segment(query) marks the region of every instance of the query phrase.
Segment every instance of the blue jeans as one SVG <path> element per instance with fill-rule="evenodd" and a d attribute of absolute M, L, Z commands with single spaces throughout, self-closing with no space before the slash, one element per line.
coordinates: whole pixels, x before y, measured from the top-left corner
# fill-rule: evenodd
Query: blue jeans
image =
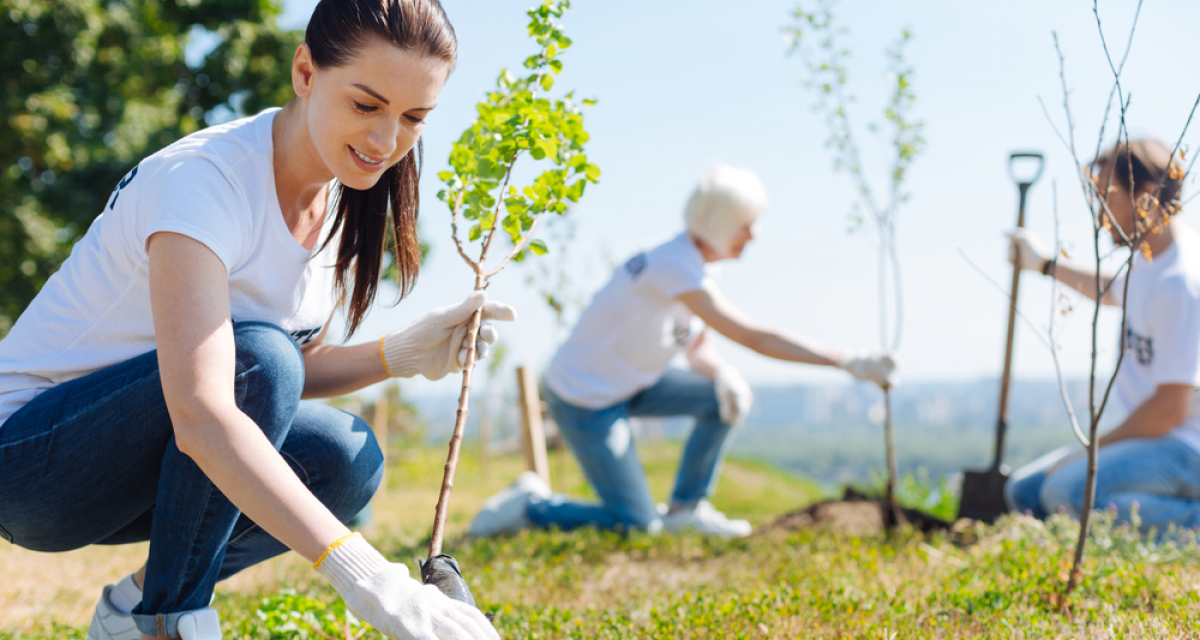
<path fill-rule="evenodd" d="M 1129 522 L 1131 509 L 1136 503 L 1143 532 L 1153 528 L 1162 533 L 1170 524 L 1188 528 L 1200 526 L 1200 453 L 1183 441 L 1170 435 L 1161 438 L 1124 440 L 1101 448 L 1098 453 L 1095 508 L 1116 507 L 1118 521 Z M 1019 511 L 1030 511 L 1035 517 L 1044 518 L 1060 509 L 1077 518 L 1083 508 L 1086 473 L 1086 456 L 1077 454 L 1048 476 L 1048 469 L 1070 454 L 1082 452 L 1078 445 L 1069 445 L 1046 455 L 1014 473 L 1005 489 L 1010 506 Z"/>
<path fill-rule="evenodd" d="M 133 611 L 136 624 L 143 633 L 177 637 L 177 620 L 183 613 L 207 607 L 216 582 L 287 550 L 228 501 L 190 458 L 178 450 L 163 394 L 155 351 L 48 389 L 0 425 L 0 532 L 12 543 L 36 551 L 65 551 L 89 545 L 150 541 L 142 603 Z M 272 324 L 248 322 L 234 324 L 236 355 L 235 399 L 240 409 L 256 423 L 314 495 L 344 522 L 361 510 L 375 492 L 382 474 L 382 455 L 369 427 L 359 418 L 319 403 L 299 401 L 304 378 L 303 360 L 292 338 Z"/>
<path fill-rule="evenodd" d="M 714 381 L 694 371 L 669 369 L 657 383 L 624 401 L 603 409 L 588 409 L 574 406 L 545 389 L 543 393 L 551 414 L 600 499 L 602 504 L 580 502 L 556 494 L 547 500 L 533 500 L 527 511 L 530 521 L 539 526 L 557 526 L 565 530 L 591 525 L 603 528 L 651 529 L 659 519 L 633 440 L 628 417 L 694 416 L 695 424 L 684 449 L 671 501 L 680 505 L 693 505 L 710 495 L 715 487 L 732 427 L 720 419 Z"/>

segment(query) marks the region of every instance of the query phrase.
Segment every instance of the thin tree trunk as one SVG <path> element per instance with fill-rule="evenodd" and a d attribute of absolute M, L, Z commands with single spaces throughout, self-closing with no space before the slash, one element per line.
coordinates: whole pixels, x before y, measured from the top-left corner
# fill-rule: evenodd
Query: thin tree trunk
<path fill-rule="evenodd" d="M 1087 456 L 1088 460 L 1085 485 L 1084 498 L 1080 516 L 1080 530 L 1073 557 L 1073 562 L 1064 594 L 1063 603 L 1071 595 L 1080 582 L 1083 561 L 1089 530 L 1089 524 L 1095 498 L 1095 481 L 1097 469 L 1097 427 L 1095 418 L 1091 424 L 1089 444 L 1087 448 Z"/>
<path fill-rule="evenodd" d="M 448 508 L 448 501 L 452 489 L 468 413 L 468 407 L 472 373 L 475 365 L 476 354 L 474 338 L 478 333 L 481 322 L 482 308 L 472 314 L 467 335 L 472 337 L 468 342 L 467 360 L 462 371 L 462 383 L 453 433 L 450 440 L 448 457 L 444 470 L 443 480 L 435 512 L 435 517 L 429 549 L 429 559 L 440 555 L 444 536 L 444 529 Z M 483 290 L 484 278 L 483 273 L 476 273 L 475 291 Z"/>
<path fill-rule="evenodd" d="M 893 420 L 890 398 L 890 389 L 886 388 L 883 390 L 884 396 L 885 418 L 885 434 L 887 461 L 887 471 L 888 475 L 886 484 L 884 502 L 885 515 L 884 520 L 888 530 L 892 530 L 907 521 L 895 497 L 895 488 L 897 481 L 897 463 L 895 451 Z"/>

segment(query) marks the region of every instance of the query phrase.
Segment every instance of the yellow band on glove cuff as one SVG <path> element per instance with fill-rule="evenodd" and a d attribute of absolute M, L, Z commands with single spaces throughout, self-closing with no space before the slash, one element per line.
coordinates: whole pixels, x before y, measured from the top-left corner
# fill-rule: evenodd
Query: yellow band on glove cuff
<path fill-rule="evenodd" d="M 386 335 L 380 338 L 380 354 L 384 369 L 388 376 L 393 378 L 396 377 L 390 370 L 388 366 L 386 356 L 384 350 L 384 342 Z"/>
<path fill-rule="evenodd" d="M 361 534 L 357 532 L 354 532 L 342 537 L 335 541 L 327 548 L 313 565 L 313 569 L 317 570 L 328 555 L 332 551 L 355 537 L 361 537 Z"/>

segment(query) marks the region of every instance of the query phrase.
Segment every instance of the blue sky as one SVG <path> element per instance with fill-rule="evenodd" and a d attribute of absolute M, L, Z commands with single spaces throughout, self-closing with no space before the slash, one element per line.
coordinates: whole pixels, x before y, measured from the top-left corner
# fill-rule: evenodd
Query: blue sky
<path fill-rule="evenodd" d="M 570 214 L 578 224 L 568 263 L 580 294 L 588 295 L 606 281 L 610 264 L 680 232 L 682 205 L 703 169 L 718 161 L 751 167 L 761 175 L 772 201 L 760 234 L 739 262 L 724 265 L 720 283 L 727 296 L 751 317 L 834 347 L 879 346 L 874 238 L 870 228 L 847 234 L 848 213 L 856 195 L 847 176 L 833 172 L 824 123 L 810 108 L 814 97 L 800 85 L 801 63 L 786 56 L 781 27 L 786 24 L 793 1 L 577 1 L 562 21 L 576 44 L 562 57 L 566 69 L 556 85 L 601 99 L 586 115 L 590 157 L 605 173 Z M 1055 136 L 1037 99 L 1041 96 L 1058 126 L 1066 127 L 1052 29 L 1062 44 L 1080 148 L 1093 149 L 1110 81 L 1090 3 L 1022 0 L 1002 3 L 844 0 L 835 10 L 849 33 L 851 88 L 859 96 L 852 116 L 859 125 L 879 120 L 886 88 L 884 49 L 904 27 L 915 33 L 908 51 L 928 146 L 911 169 L 911 199 L 899 214 L 898 235 L 906 308 L 900 363 L 907 379 L 948 380 L 999 375 L 1008 300 L 961 257 L 960 249 L 997 283 L 1010 279 L 1003 233 L 1015 224 L 1016 190 L 1005 171 L 1009 151 L 1032 148 L 1046 152 L 1047 170 L 1031 193 L 1026 224 L 1049 242 L 1054 235 L 1052 180 L 1057 183 L 1061 235 L 1079 258 L 1090 254 L 1090 225 L 1068 153 Z M 529 0 L 444 0 L 460 42 L 460 59 L 425 130 L 422 232 L 433 248 L 414 293 L 397 307 L 375 309 L 353 343 L 399 328 L 429 307 L 458 301 L 470 291 L 473 277 L 449 244 L 449 211 L 435 196 L 451 143 L 472 120 L 474 103 L 492 85 L 501 66 L 516 67 L 533 49 L 523 30 Z M 1129 118 L 1133 134 L 1176 138 L 1200 89 L 1195 63 L 1200 57 L 1194 26 L 1200 23 L 1200 4 L 1180 1 L 1145 3 L 1123 81 L 1133 100 Z M 542 366 L 563 336 L 551 313 L 526 283 L 527 267 L 499 274 L 490 294 L 519 308 L 519 322 L 500 331 L 517 360 Z M 725 341 L 720 350 L 753 383 L 843 380 L 845 375 L 814 367 L 774 362 Z M 1077 298 L 1064 330 L 1061 356 L 1068 375 L 1085 375 L 1090 344 L 1090 304 Z M 1026 325 L 1018 328 L 1015 374 L 1022 377 L 1052 377 L 1053 361 Z M 1037 277 L 1023 278 L 1020 305 L 1034 323 L 1045 326 L 1050 310 L 1050 286 Z M 1109 45 L 1123 51 L 1135 2 L 1100 2 Z M 284 26 L 304 26 L 314 0 L 285 0 Z M 886 146 L 860 132 L 869 167 L 882 167 Z M 1102 315 L 1104 357 L 1111 360 L 1118 317 L 1108 312 Z M 415 392 L 453 392 L 457 383 L 413 383 Z M 1185 139 L 1199 153 L 1200 123 Z M 1197 227 L 1195 215 L 1185 211 L 1183 221 Z"/>

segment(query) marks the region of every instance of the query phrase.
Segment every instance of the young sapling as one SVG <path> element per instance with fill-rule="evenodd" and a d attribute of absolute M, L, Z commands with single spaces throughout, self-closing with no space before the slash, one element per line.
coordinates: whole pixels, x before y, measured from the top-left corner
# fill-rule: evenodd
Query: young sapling
<path fill-rule="evenodd" d="M 543 255 L 550 249 L 532 235 L 545 215 L 565 215 L 568 211 L 568 202 L 575 203 L 583 196 L 586 184 L 597 182 L 601 169 L 588 161 L 584 147 L 588 139 L 580 107 L 596 104 L 591 97 L 576 103 L 572 91 L 557 99 L 546 97 L 562 70 L 561 54 L 573 43 L 552 20 L 561 17 L 570 5 L 569 0 L 543 0 L 540 6 L 529 10 L 528 32 L 540 49 L 524 61 L 527 76 L 502 70 L 493 89 L 477 104 L 477 118 L 454 145 L 449 158 L 451 169 L 437 174 L 446 186 L 437 196 L 450 207 L 452 236 L 457 252 L 474 273 L 474 291 L 485 291 L 490 281 L 511 261 L 522 261 L 528 254 Z M 472 373 L 476 362 L 475 343 L 469 339 L 456 417 L 430 541 L 428 567 L 442 554 L 445 520 L 467 416 Z M 512 185 L 514 164 L 523 156 L 553 164 L 522 188 Z M 488 254 L 499 235 L 511 244 L 495 267 L 487 264 Z M 477 311 L 472 318 L 467 335 L 477 335 L 482 311 Z M 468 226 L 465 240 L 459 236 L 459 218 Z"/>

